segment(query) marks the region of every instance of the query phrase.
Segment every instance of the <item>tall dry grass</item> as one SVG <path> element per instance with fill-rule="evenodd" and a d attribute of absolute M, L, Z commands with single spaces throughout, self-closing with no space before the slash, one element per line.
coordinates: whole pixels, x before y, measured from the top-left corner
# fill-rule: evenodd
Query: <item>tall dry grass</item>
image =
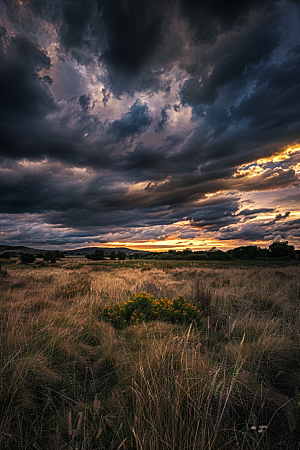
<path fill-rule="evenodd" d="M 158 268 L 141 264 L 128 268 L 120 264 L 89 265 L 67 260 L 57 265 L 48 267 L 7 265 L 8 275 L 0 278 L 1 299 L 0 310 L 0 449 L 127 449 L 150 450 L 285 449 L 294 450 L 300 448 L 300 419 L 299 415 L 300 361 L 299 329 L 300 323 L 300 288 L 299 267 L 272 268 L 222 267 Z M 103 307 L 128 300 L 133 292 L 146 291 L 156 296 L 173 298 L 182 295 L 191 303 L 206 299 L 208 307 L 200 326 L 152 322 L 129 326 L 120 332 L 102 320 Z"/>

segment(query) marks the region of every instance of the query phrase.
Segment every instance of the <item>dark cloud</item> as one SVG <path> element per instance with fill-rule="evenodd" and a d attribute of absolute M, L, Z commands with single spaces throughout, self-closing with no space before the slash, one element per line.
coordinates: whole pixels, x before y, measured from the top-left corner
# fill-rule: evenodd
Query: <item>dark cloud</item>
<path fill-rule="evenodd" d="M 276 223 L 277 221 L 286 219 L 288 216 L 289 218 L 290 212 L 286 212 L 284 215 L 280 214 L 278 214 L 275 218 Z"/>
<path fill-rule="evenodd" d="M 4 44 L 3 46 L 4 42 L 4 39 L 7 35 L 7 31 L 5 27 L 1 26 L 0 27 L 0 49 L 1 53 L 3 50 Z"/>
<path fill-rule="evenodd" d="M 152 118 L 146 103 L 143 103 L 138 99 L 129 109 L 127 113 L 123 115 L 121 119 L 114 121 L 110 124 L 109 133 L 116 137 L 117 141 L 128 138 L 132 138 L 144 131 L 152 122 Z"/>
<path fill-rule="evenodd" d="M 292 142 L 298 135 L 296 129 L 299 123 L 300 117 L 298 105 L 296 99 L 300 92 L 300 55 L 297 56 L 285 58 L 280 65 L 276 64 L 272 64 L 263 68 L 256 81 L 256 89 L 252 92 L 250 96 L 244 98 L 240 105 L 231 109 L 231 114 L 234 120 L 242 118 L 249 121 L 249 129 L 258 131 L 257 138 L 262 141 L 267 140 L 271 140 L 271 132 L 273 137 L 274 141 L 284 140 L 284 129 L 288 132 L 289 138 Z"/>
<path fill-rule="evenodd" d="M 235 200 L 229 200 L 225 201 L 222 201 L 218 204 L 205 206 L 198 211 L 194 213 L 191 222 L 191 226 L 209 231 L 217 231 L 221 228 L 229 224 L 237 223 L 241 220 L 236 214 L 239 207 L 239 203 Z"/>
<path fill-rule="evenodd" d="M 243 216 L 256 216 L 259 214 L 263 213 L 274 212 L 274 208 L 260 208 L 256 209 L 244 209 L 240 211 L 238 215 Z"/>
<path fill-rule="evenodd" d="M 165 105 L 161 110 L 160 116 L 161 114 L 161 118 L 157 123 L 155 129 L 156 132 L 162 131 L 165 126 L 168 122 L 168 119 L 169 117 L 167 112 L 170 108 L 171 110 L 171 105 Z"/>
<path fill-rule="evenodd" d="M 88 31 L 88 27 L 92 19 L 95 5 L 93 1 L 87 0 L 83 2 L 79 0 L 67 0 L 62 3 L 59 30 L 61 41 L 67 52 L 71 49 L 89 45 L 87 37 Z"/>
<path fill-rule="evenodd" d="M 84 191 L 84 185 L 78 185 L 73 173 L 69 171 L 64 172 L 60 167 L 46 168 L 46 177 L 43 168 L 39 164 L 24 166 L 17 164 L 13 164 L 12 166 L 0 172 L 0 182 L 1 188 L 0 199 L 0 213 L 40 213 L 46 210 L 67 210 L 81 203 L 81 198 Z M 69 174 L 69 180 L 65 179 Z"/>
<path fill-rule="evenodd" d="M 285 239 L 287 240 L 297 235 L 299 228 L 300 220 L 286 221 L 284 225 L 274 226 L 274 222 L 265 222 L 257 224 L 255 223 L 248 223 L 237 227 L 233 225 L 227 227 L 221 228 L 216 238 L 220 240 L 242 240 L 247 241 L 251 240 L 255 241 L 270 240 L 274 240 L 279 235 L 281 239 Z"/>
<path fill-rule="evenodd" d="M 205 117 L 199 117 L 201 123 L 186 143 L 185 152 L 189 157 L 195 158 L 201 163 L 211 162 L 203 167 L 202 171 L 211 171 L 215 168 L 226 167 L 228 176 L 232 174 L 237 166 L 249 163 L 263 156 L 271 156 L 275 148 L 282 148 L 288 143 L 295 143 L 299 138 L 300 116 L 297 99 L 300 94 L 300 60 L 296 54 L 285 57 L 281 62 L 263 64 L 259 71 L 250 84 L 244 87 L 246 94 L 239 91 L 235 102 L 230 98 L 225 97 L 218 99 L 214 105 L 206 106 Z M 289 174 L 281 174 L 286 178 Z M 232 93 L 230 88 L 227 93 Z M 233 91 L 233 99 L 235 95 Z"/>
<path fill-rule="evenodd" d="M 134 75 L 148 60 L 153 55 L 162 36 L 164 21 L 163 10 L 165 2 L 142 0 L 138 2 L 129 2 L 125 4 L 118 0 L 100 3 L 101 21 L 106 39 L 106 44 L 101 59 L 105 64 L 113 78 L 118 78 L 120 72 Z"/>
<path fill-rule="evenodd" d="M 102 102 L 104 106 L 106 106 L 109 100 L 110 96 L 110 92 L 106 92 L 108 91 L 104 88 L 102 90 L 103 97 Z"/>
<path fill-rule="evenodd" d="M 229 84 L 237 89 L 241 83 L 244 85 L 247 78 L 253 77 L 253 70 L 263 61 L 267 60 L 273 51 L 278 46 L 279 40 L 279 36 L 274 35 L 271 31 L 270 22 L 274 22 L 274 16 L 270 18 L 263 18 L 258 23 L 235 36 L 226 43 L 226 49 L 224 53 L 217 55 L 213 54 L 214 60 L 206 62 L 214 66 L 211 73 L 199 78 L 199 75 L 191 78 L 185 82 L 181 90 L 181 100 L 183 104 L 188 104 L 194 107 L 200 104 L 211 104 L 217 99 L 220 89 Z"/>
<path fill-rule="evenodd" d="M 38 44 L 32 41 L 31 39 L 24 35 L 18 35 L 11 38 L 10 43 L 11 47 L 11 51 L 14 55 L 15 59 L 20 62 L 29 65 L 30 70 L 37 69 L 42 69 L 40 68 L 50 69 L 50 58 L 46 54 L 44 50 L 38 47 Z"/>
<path fill-rule="evenodd" d="M 11 114 L 20 115 L 29 113 L 36 116 L 45 115 L 55 108 L 51 94 L 46 85 L 41 83 L 38 73 L 41 68 L 50 69 L 50 59 L 42 49 L 38 48 L 36 43 L 24 36 L 17 36 L 10 39 L 9 44 L 9 48 L 3 56 L 0 71 L 0 111 L 1 117 L 6 117 Z"/>
<path fill-rule="evenodd" d="M 46 83 L 50 85 L 53 84 L 53 80 L 50 76 L 46 75 L 42 77 L 42 80 Z"/>
<path fill-rule="evenodd" d="M 84 94 L 79 97 L 79 103 L 83 111 L 86 112 L 92 109 L 91 103 L 91 99 L 90 95 L 86 94 Z"/>
<path fill-rule="evenodd" d="M 39 77 L 40 69 L 50 70 L 50 60 L 44 50 L 27 37 L 19 35 L 8 40 L 6 49 L 2 58 L 0 69 L 0 142 L 1 156 L 16 157 L 39 157 L 45 148 L 45 143 L 39 145 L 45 138 L 42 133 L 46 116 L 57 111 L 57 106 L 54 101 L 49 86 L 50 77 Z"/>
<path fill-rule="evenodd" d="M 194 37 L 198 40 L 209 43 L 216 40 L 219 34 L 229 30 L 236 26 L 241 26 L 245 24 L 249 18 L 251 12 L 268 7 L 276 2 L 269 0 L 249 0 L 241 2 L 237 0 L 232 1 L 230 0 L 221 1 L 223 0 L 205 0 L 200 2 L 196 0 L 180 0 L 180 8 L 184 15 L 189 21 L 192 27 L 194 33 Z"/>
<path fill-rule="evenodd" d="M 173 3 L 168 0 L 158 1 L 142 0 L 138 2 L 117 0 L 71 0 L 57 0 L 40 2 L 39 0 L 28 0 L 27 6 L 35 16 L 52 23 L 56 29 L 64 51 L 76 58 L 81 64 L 90 63 L 95 56 L 108 70 L 112 88 L 117 92 L 121 91 L 120 84 L 131 84 L 129 78 L 138 76 L 152 58 L 161 42 L 165 31 L 168 18 L 172 10 Z M 10 8 L 11 18 L 15 18 L 16 12 Z"/>

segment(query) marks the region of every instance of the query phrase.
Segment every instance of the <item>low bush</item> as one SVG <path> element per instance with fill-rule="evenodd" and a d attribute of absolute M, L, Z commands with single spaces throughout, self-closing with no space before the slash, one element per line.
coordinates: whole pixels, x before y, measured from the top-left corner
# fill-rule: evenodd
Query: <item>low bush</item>
<path fill-rule="evenodd" d="M 35 262 L 36 258 L 33 254 L 29 253 L 21 253 L 20 256 L 20 260 L 22 264 L 30 264 Z"/>

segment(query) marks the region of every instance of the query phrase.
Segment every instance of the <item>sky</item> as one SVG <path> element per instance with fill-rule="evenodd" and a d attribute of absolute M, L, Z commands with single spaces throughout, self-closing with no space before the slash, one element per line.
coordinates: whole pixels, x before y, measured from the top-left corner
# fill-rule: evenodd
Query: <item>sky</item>
<path fill-rule="evenodd" d="M 294 0 L 66 0 L 0 0 L 0 244 L 67 249 L 91 246 L 124 247 L 149 250 L 184 249 L 207 250 L 213 247 L 224 250 L 244 245 L 267 247 L 274 241 L 287 240 L 296 247 L 300 248 L 300 1 Z"/>

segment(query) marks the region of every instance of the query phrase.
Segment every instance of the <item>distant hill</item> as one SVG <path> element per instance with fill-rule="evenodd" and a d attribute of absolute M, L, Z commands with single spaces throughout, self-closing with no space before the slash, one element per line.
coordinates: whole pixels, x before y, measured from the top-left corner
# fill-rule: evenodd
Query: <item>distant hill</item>
<path fill-rule="evenodd" d="M 106 248 L 108 247 L 89 247 L 85 248 L 81 248 L 72 250 L 66 250 L 63 252 L 67 255 L 91 254 L 95 252 L 97 250 L 102 250 L 106 253 L 111 253 L 109 252 L 114 251 L 116 252 L 121 251 L 127 254 L 140 253 L 146 253 L 146 252 L 128 248 L 122 247 Z"/>
<path fill-rule="evenodd" d="M 108 247 L 88 247 L 84 248 L 81 248 L 69 250 L 62 250 L 67 255 L 80 255 L 91 254 L 95 252 L 95 250 L 102 250 L 106 253 L 110 253 L 112 251 L 116 252 L 121 251 L 127 254 L 142 253 L 147 253 L 147 251 L 141 251 L 133 249 L 122 247 L 106 248 Z M 36 255 L 43 253 L 46 251 L 51 249 L 37 249 L 25 246 L 18 246 L 0 245 L 0 253 L 9 252 L 13 253 L 17 255 L 23 252 L 23 253 L 27 252 L 32 253 Z"/>
<path fill-rule="evenodd" d="M 4 252 L 8 252 L 13 253 L 17 255 L 17 254 L 29 252 L 29 253 L 38 254 L 45 252 L 46 250 L 41 249 L 37 249 L 25 246 L 14 246 L 4 245 L 0 245 L 0 253 Z"/>

